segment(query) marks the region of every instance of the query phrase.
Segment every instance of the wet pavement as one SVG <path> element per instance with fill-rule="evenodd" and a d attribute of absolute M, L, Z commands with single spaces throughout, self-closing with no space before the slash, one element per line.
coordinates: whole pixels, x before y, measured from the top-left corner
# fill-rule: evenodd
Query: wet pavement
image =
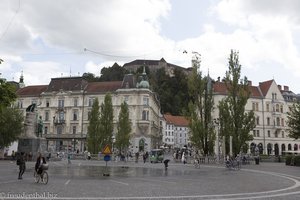
<path fill-rule="evenodd" d="M 27 163 L 27 169 L 22 180 L 17 180 L 17 174 L 18 170 L 16 164 L 6 161 L 0 161 L 0 197 L 9 197 L 9 194 L 39 195 L 48 194 L 48 198 L 52 195 L 53 199 L 300 199 L 300 186 L 299 167 L 288 167 L 281 163 L 262 163 L 259 165 L 249 165 L 245 166 L 239 171 L 229 170 L 220 165 L 201 165 L 200 169 L 193 168 L 193 165 L 170 162 L 168 170 L 164 170 L 164 165 L 160 163 L 154 164 L 149 163 L 121 162 L 109 162 L 107 167 L 104 161 L 73 160 L 71 164 L 67 164 L 66 160 L 55 162 L 50 162 L 49 172 L 49 183 L 45 185 L 34 183 L 32 175 L 34 163 Z M 110 176 L 103 176 L 106 172 Z"/>

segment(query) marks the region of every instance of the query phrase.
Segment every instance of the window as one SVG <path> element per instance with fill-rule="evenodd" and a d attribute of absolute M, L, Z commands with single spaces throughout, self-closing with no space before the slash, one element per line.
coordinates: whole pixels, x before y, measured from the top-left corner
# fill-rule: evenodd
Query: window
<path fill-rule="evenodd" d="M 59 108 L 63 108 L 64 106 L 64 100 L 60 99 L 59 101 L 58 99 L 58 106 Z"/>
<path fill-rule="evenodd" d="M 94 102 L 94 98 L 89 98 L 88 105 L 89 106 L 91 107 L 92 106 Z"/>
<path fill-rule="evenodd" d="M 284 138 L 284 131 L 282 131 L 282 138 Z"/>
<path fill-rule="evenodd" d="M 266 105 L 266 111 L 269 112 L 270 108 L 270 104 L 268 102 Z"/>
<path fill-rule="evenodd" d="M 76 126 L 73 126 L 72 133 L 75 134 L 76 134 Z"/>
<path fill-rule="evenodd" d="M 256 137 L 256 130 L 253 130 L 253 136 Z"/>
<path fill-rule="evenodd" d="M 147 97 L 143 97 L 143 105 L 149 105 L 149 98 Z"/>
<path fill-rule="evenodd" d="M 260 137 L 260 133 L 258 129 L 256 132 L 257 137 Z"/>
<path fill-rule="evenodd" d="M 267 125 L 270 125 L 270 119 L 271 118 L 267 117 Z"/>
<path fill-rule="evenodd" d="M 142 113 L 142 120 L 149 120 L 149 111 L 144 110 Z"/>
<path fill-rule="evenodd" d="M 73 120 L 76 121 L 78 120 L 78 112 L 79 111 L 75 110 L 73 112 Z"/>
<path fill-rule="evenodd" d="M 276 112 L 279 112 L 279 104 L 276 104 Z"/>
<path fill-rule="evenodd" d="M 90 120 L 91 116 L 91 111 L 88 111 L 88 115 L 86 116 L 88 116 L 88 120 Z"/>
<path fill-rule="evenodd" d="M 258 111 L 259 110 L 258 107 L 259 106 L 257 102 L 253 102 L 252 105 L 252 110 L 254 111 Z"/>
<path fill-rule="evenodd" d="M 124 103 L 125 101 L 128 105 L 129 97 L 130 96 L 124 96 Z"/>
<path fill-rule="evenodd" d="M 268 137 L 271 137 L 270 130 L 268 130 Z"/>
<path fill-rule="evenodd" d="M 278 132 L 276 131 L 274 133 L 276 139 L 278 136 Z"/>
<path fill-rule="evenodd" d="M 50 99 L 46 99 L 46 107 L 49 107 L 50 105 Z"/>
<path fill-rule="evenodd" d="M 45 111 L 45 121 L 49 121 L 49 111 Z"/>
<path fill-rule="evenodd" d="M 44 134 L 48 134 L 48 127 L 46 125 L 44 128 Z"/>
<path fill-rule="evenodd" d="M 259 125 L 259 117 L 257 117 L 256 120 L 256 125 Z"/>
<path fill-rule="evenodd" d="M 279 126 L 280 126 L 280 118 L 278 116 L 276 119 L 276 125 Z"/>
<path fill-rule="evenodd" d="M 281 105 L 280 108 L 280 112 L 283 113 L 283 105 Z"/>
<path fill-rule="evenodd" d="M 59 112 L 59 122 L 63 122 L 64 120 L 64 112 Z"/>
<path fill-rule="evenodd" d="M 57 126 L 57 134 L 62 134 L 62 127 L 61 126 Z"/>
<path fill-rule="evenodd" d="M 78 98 L 75 98 L 73 99 L 74 103 L 74 107 L 77 107 L 78 105 Z"/>
<path fill-rule="evenodd" d="M 20 100 L 19 99 L 17 107 L 19 108 L 23 108 L 23 102 L 24 101 Z"/>

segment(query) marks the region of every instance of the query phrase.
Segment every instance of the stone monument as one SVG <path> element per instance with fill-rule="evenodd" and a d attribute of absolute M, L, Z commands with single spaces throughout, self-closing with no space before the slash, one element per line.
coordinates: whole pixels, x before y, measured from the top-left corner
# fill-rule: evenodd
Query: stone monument
<path fill-rule="evenodd" d="M 18 146 L 18 152 L 24 152 L 28 155 L 28 159 L 35 159 L 37 155 L 38 152 L 45 153 L 47 150 L 47 143 L 46 139 L 42 138 L 43 123 L 40 115 L 39 120 L 37 120 L 37 113 L 35 112 L 36 104 L 32 104 L 26 108 L 26 114 L 24 126 L 24 131 L 20 138 L 19 137 Z"/>

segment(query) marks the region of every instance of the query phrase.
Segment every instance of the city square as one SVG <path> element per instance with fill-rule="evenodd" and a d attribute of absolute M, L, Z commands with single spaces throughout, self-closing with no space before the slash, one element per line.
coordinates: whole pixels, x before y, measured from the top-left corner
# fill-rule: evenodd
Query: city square
<path fill-rule="evenodd" d="M 48 170 L 49 178 L 48 184 L 35 183 L 33 178 L 34 166 L 34 162 L 27 162 L 27 168 L 22 180 L 17 179 L 18 168 L 13 161 L 1 161 L 0 169 L 1 175 L 0 179 L 1 199 L 100 199 L 292 199 L 299 199 L 300 195 L 300 185 L 299 168 L 295 167 L 287 166 L 283 163 L 271 163 L 267 162 L 258 164 L 243 165 L 239 171 L 226 169 L 222 164 L 201 164 L 199 169 L 194 167 L 193 164 L 185 164 L 178 162 L 170 161 L 168 169 L 165 170 L 163 164 L 159 163 L 154 164 L 149 162 L 144 163 L 140 161 L 137 163 L 132 161 L 124 162 L 109 161 L 107 170 L 105 167 L 106 162 L 97 160 L 72 160 L 70 165 L 65 159 L 61 161 L 50 161 Z M 103 176 L 103 172 L 109 171 L 109 176 Z"/>

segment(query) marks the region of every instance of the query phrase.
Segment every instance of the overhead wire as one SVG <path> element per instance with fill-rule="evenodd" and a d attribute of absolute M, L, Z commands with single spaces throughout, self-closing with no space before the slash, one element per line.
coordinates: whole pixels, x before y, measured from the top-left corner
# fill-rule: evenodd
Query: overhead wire
<path fill-rule="evenodd" d="M 9 22 L 6 28 L 0 37 L 0 42 L 2 40 L 8 31 L 11 25 L 18 13 L 20 9 L 20 0 L 19 0 L 18 5 L 18 7 L 14 15 Z"/>

